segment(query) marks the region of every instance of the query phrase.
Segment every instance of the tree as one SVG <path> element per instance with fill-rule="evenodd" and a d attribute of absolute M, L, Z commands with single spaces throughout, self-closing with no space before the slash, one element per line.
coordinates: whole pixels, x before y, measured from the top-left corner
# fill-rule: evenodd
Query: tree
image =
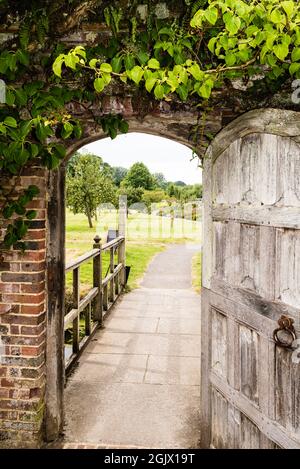
<path fill-rule="evenodd" d="M 153 175 L 155 185 L 161 189 L 165 190 L 166 189 L 168 184 L 163 173 L 154 173 Z"/>
<path fill-rule="evenodd" d="M 76 153 L 69 163 L 67 168 L 66 187 L 66 192 L 67 206 L 72 210 L 74 214 L 79 213 L 83 213 L 87 216 L 90 228 L 93 227 L 92 219 L 96 214 L 97 207 L 102 203 L 110 202 L 115 204 L 116 200 L 116 189 L 110 176 L 107 171 L 107 167 L 103 164 L 103 160 L 99 157 L 93 155 Z"/>
<path fill-rule="evenodd" d="M 116 186 L 120 187 L 120 185 L 123 180 L 126 176 L 128 172 L 128 169 L 121 167 L 113 167 L 112 169 L 113 179 Z"/>
<path fill-rule="evenodd" d="M 122 185 L 125 187 L 142 188 L 146 190 L 150 190 L 154 188 L 154 182 L 153 177 L 150 172 L 148 168 L 142 162 L 138 162 L 132 165 L 127 174 L 125 178 L 122 182 Z"/>
<path fill-rule="evenodd" d="M 144 191 L 142 198 L 142 201 L 148 208 L 149 209 L 152 203 L 158 203 L 166 199 L 166 194 L 163 190 L 159 189 L 155 190 L 147 191 Z"/>
<path fill-rule="evenodd" d="M 173 184 L 176 186 L 178 186 L 182 187 L 186 186 L 186 183 L 182 181 L 177 181 Z"/>
<path fill-rule="evenodd" d="M 118 192 L 118 195 L 126 195 L 127 197 L 127 204 L 128 208 L 133 204 L 142 202 L 143 195 L 144 193 L 144 189 L 140 187 L 135 188 L 131 186 L 126 187 L 121 185 L 121 186 Z"/>

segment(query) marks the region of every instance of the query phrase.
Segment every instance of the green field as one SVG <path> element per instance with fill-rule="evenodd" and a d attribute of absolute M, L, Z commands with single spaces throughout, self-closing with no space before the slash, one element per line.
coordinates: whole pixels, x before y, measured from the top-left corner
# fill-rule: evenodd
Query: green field
<path fill-rule="evenodd" d="M 131 268 L 128 284 L 129 289 L 136 288 L 146 269 L 153 256 L 163 250 L 167 244 L 171 243 L 195 242 L 200 243 L 201 223 L 189 220 L 174 219 L 173 227 L 170 218 L 137 213 L 129 215 L 127 224 L 126 249 L 126 262 Z M 106 238 L 108 229 L 116 229 L 118 221 L 116 211 L 111 211 L 105 210 L 98 216 L 98 220 L 95 224 L 94 228 L 89 228 L 87 218 L 83 215 L 79 214 L 75 215 L 68 210 L 66 216 L 66 255 L 67 261 L 74 259 L 92 249 L 93 239 L 97 233 L 102 239 L 102 243 L 106 242 Z M 88 262 L 80 268 L 81 294 L 86 293 L 92 285 L 92 262 Z M 109 257 L 109 253 L 103 255 L 103 277 L 107 272 Z M 72 287 L 72 273 L 68 273 L 66 281 L 67 291 L 70 292 Z"/>

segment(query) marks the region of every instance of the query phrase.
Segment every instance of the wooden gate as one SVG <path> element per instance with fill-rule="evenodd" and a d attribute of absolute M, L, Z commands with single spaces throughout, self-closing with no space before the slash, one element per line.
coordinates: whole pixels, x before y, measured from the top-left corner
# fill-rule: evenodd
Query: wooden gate
<path fill-rule="evenodd" d="M 296 334 L 300 323 L 300 168 L 300 122 L 299 113 L 271 110 L 248 112 L 221 132 L 208 150 L 204 170 L 205 176 L 203 278 L 202 331 L 202 395 L 201 399 L 202 423 L 202 447 L 227 448 L 300 448 L 300 368 L 298 352 L 274 344 L 273 331 L 279 327 L 278 321 L 282 315 L 293 318 Z M 284 336 L 280 331 L 279 338 L 293 341 L 293 335 L 286 332 Z"/>

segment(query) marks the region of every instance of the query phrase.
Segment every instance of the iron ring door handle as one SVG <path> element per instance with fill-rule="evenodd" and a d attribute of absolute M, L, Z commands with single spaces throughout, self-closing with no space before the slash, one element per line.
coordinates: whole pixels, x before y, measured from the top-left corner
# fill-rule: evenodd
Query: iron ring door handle
<path fill-rule="evenodd" d="M 296 332 L 293 323 L 294 325 L 294 320 L 288 317 L 283 315 L 278 321 L 279 326 L 273 333 L 273 337 L 275 342 L 277 346 L 291 349 L 294 342 L 297 338 Z M 284 341 L 280 338 L 279 334 L 280 332 L 284 332 L 284 333 L 288 334 L 289 339 L 288 341 Z"/>

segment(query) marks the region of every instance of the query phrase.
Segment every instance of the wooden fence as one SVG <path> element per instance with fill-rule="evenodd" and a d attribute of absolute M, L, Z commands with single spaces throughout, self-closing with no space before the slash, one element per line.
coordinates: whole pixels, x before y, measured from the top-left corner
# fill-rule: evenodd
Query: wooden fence
<path fill-rule="evenodd" d="M 97 235 L 94 240 L 93 249 L 66 265 L 66 273 L 72 272 L 73 282 L 73 309 L 65 315 L 64 326 L 65 330 L 71 329 L 72 333 L 72 353 L 66 358 L 65 365 L 67 370 L 74 364 L 83 348 L 91 338 L 96 329 L 102 324 L 103 319 L 114 303 L 124 287 L 126 282 L 125 251 L 125 236 L 120 236 L 105 244 L 101 245 L 100 239 Z M 80 268 L 85 264 L 92 260 L 93 262 L 93 286 L 87 294 L 82 298 L 80 298 Z M 110 253 L 109 272 L 103 279 L 102 272 L 103 263 L 102 255 L 105 251 Z M 80 340 L 80 319 L 84 316 L 85 333 L 84 337 Z"/>

